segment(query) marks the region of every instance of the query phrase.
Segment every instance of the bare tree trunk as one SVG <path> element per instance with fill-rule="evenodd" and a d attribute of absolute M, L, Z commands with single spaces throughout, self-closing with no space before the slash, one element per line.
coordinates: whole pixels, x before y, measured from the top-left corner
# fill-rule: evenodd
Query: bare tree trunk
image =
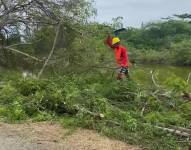
<path fill-rule="evenodd" d="M 41 78 L 40 77 L 42 74 L 49 61 L 52 56 L 53 55 L 56 44 L 58 37 L 61 25 L 61 22 L 60 22 L 57 28 L 57 32 L 56 33 L 53 45 L 48 57 L 45 62 L 43 66 L 38 74 L 37 78 Z"/>

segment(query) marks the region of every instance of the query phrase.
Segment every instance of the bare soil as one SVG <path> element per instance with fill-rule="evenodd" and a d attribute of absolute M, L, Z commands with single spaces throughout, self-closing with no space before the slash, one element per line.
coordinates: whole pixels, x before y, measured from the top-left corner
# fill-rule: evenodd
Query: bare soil
<path fill-rule="evenodd" d="M 72 130 L 70 129 L 65 129 L 57 124 L 53 124 L 48 122 L 43 122 L 45 123 L 37 123 L 15 124 L 10 124 L 0 123 L 0 150 L 140 150 L 140 148 L 115 140 L 112 140 L 106 137 L 100 135 L 94 131 L 87 130 L 81 129 Z"/>

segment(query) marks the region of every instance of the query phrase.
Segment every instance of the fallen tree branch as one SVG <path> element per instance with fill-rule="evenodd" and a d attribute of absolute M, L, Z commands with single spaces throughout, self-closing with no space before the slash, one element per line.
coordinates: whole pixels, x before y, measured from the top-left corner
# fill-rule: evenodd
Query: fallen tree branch
<path fill-rule="evenodd" d="M 117 125 L 115 126 L 120 126 L 122 125 L 118 122 L 110 120 L 105 120 L 107 123 Z"/>
<path fill-rule="evenodd" d="M 175 134 L 179 136 L 181 136 L 189 138 L 191 137 L 191 134 L 190 134 L 186 132 L 174 129 L 166 128 L 164 127 L 154 126 L 155 128 L 160 129 L 164 131 L 166 131 L 170 133 Z"/>
<path fill-rule="evenodd" d="M 157 87 L 160 87 L 160 85 L 156 83 L 158 82 L 155 81 L 153 70 L 150 71 L 150 72 L 153 84 Z"/>
<path fill-rule="evenodd" d="M 114 67 L 104 66 L 107 64 L 112 63 L 112 61 L 109 61 L 105 62 L 103 64 L 91 65 L 87 66 L 89 65 L 83 65 L 79 63 L 74 63 L 77 65 L 81 67 L 88 68 L 88 70 L 92 68 L 103 69 L 109 69 L 114 70 L 118 69 L 118 67 Z"/>
<path fill-rule="evenodd" d="M 92 112 L 83 107 L 81 107 L 78 105 L 74 105 L 74 106 L 76 110 L 86 114 L 88 114 L 94 117 L 101 119 L 105 117 L 104 114 L 100 113 L 98 113 Z"/>
<path fill-rule="evenodd" d="M 33 43 L 19 43 L 15 44 L 14 44 L 6 47 L 8 48 L 21 45 L 31 45 Z"/>
<path fill-rule="evenodd" d="M 40 60 L 40 59 L 30 55 L 26 53 L 20 51 L 13 48 L 7 47 L 3 47 L 6 49 L 20 54 L 28 57 L 37 61 L 42 62 L 42 60 Z"/>
<path fill-rule="evenodd" d="M 114 70 L 119 69 L 117 67 L 113 67 L 101 66 L 93 66 L 90 68 L 96 68 L 105 69 L 109 69 Z"/>
<path fill-rule="evenodd" d="M 191 145 L 191 142 L 188 138 L 187 140 L 181 141 L 177 141 L 177 143 L 190 144 Z M 187 150 L 191 150 L 191 146 L 190 148 L 190 149 Z"/>
<path fill-rule="evenodd" d="M 189 133 L 190 135 L 191 133 L 191 129 L 189 129 L 181 127 L 174 126 L 170 125 L 170 127 L 172 127 L 174 129 L 178 130 Z"/>

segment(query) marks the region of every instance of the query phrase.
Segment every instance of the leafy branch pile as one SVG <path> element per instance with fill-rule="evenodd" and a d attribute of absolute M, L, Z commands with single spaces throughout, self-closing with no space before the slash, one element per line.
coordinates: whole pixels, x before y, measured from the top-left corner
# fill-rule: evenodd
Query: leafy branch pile
<path fill-rule="evenodd" d="M 107 74 L 97 75 L 93 74 L 85 75 L 75 75 L 43 79 L 39 80 L 30 78 L 24 79 L 18 75 L 15 74 L 11 75 L 7 74 L 6 76 L 2 75 L 1 79 L 0 98 L 0 116 L 1 120 L 15 122 L 30 119 L 34 121 L 42 121 L 55 119 L 61 121 L 65 126 L 76 127 L 82 127 L 91 129 L 95 129 L 102 133 L 130 143 L 136 144 L 148 149 L 172 149 L 185 148 L 190 144 L 191 112 L 191 101 L 182 98 L 181 94 L 183 88 L 187 93 L 190 89 L 189 85 L 183 80 L 174 77 L 167 80 L 163 88 L 157 87 L 154 85 L 149 88 L 145 88 L 138 84 L 130 80 L 123 82 L 112 81 L 113 79 L 101 77 Z"/>

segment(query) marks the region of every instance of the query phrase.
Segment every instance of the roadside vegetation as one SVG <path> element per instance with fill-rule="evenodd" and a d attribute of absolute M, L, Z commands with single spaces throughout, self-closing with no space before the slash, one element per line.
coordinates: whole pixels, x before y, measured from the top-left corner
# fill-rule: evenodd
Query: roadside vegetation
<path fill-rule="evenodd" d="M 43 79 L 31 79 L 33 78 L 23 79 L 19 74 L 11 73 L 7 73 L 1 77 L 1 82 L 5 83 L 1 86 L 0 95 L 0 111 L 1 121 L 12 122 L 22 122 L 31 118 L 34 121 L 44 121 L 51 120 L 58 121 L 66 127 L 74 128 L 76 127 L 80 127 L 97 130 L 101 133 L 126 142 L 139 145 L 147 149 L 185 149 L 189 144 L 191 118 L 190 117 L 190 112 L 191 104 L 189 100 L 182 97 L 181 93 L 189 91 L 191 87 L 183 79 L 176 77 L 170 77 L 158 88 L 154 83 L 147 88 L 131 80 L 124 82 L 116 82 L 112 77 L 105 78 L 106 74 L 97 74 L 93 73 L 77 75 L 48 77 Z"/>
<path fill-rule="evenodd" d="M 137 75 L 146 80 L 148 82 L 139 82 L 135 76 L 123 82 L 116 81 L 112 74 L 113 56 L 112 52 L 105 46 L 103 40 L 121 23 L 114 19 L 112 25 L 95 23 L 89 23 L 89 17 L 96 15 L 96 11 L 93 6 L 93 2 L 88 2 L 84 0 L 54 1 L 48 0 L 38 1 L 21 0 L 14 3 L 0 1 L 1 6 L 4 10 L 0 12 L 0 36 L 1 40 L 0 49 L 0 64 L 1 68 L 0 81 L 0 120 L 11 123 L 27 121 L 27 120 L 38 121 L 54 120 L 59 122 L 65 126 L 73 128 L 80 127 L 96 130 L 103 134 L 132 144 L 136 144 L 146 149 L 161 150 L 177 150 L 186 149 L 190 146 L 191 130 L 191 123 L 190 76 L 185 80 L 172 74 L 163 80 L 157 81 L 157 72 L 151 71 L 146 78 L 139 69 Z M 191 27 L 189 15 L 177 15 L 178 18 L 168 19 L 162 22 L 146 24 L 139 29 L 127 28 L 125 32 L 119 35 L 122 40 L 123 44 L 128 46 L 131 60 L 137 62 L 144 63 L 171 64 L 191 66 Z M 181 17 L 187 17 L 182 20 Z"/>

